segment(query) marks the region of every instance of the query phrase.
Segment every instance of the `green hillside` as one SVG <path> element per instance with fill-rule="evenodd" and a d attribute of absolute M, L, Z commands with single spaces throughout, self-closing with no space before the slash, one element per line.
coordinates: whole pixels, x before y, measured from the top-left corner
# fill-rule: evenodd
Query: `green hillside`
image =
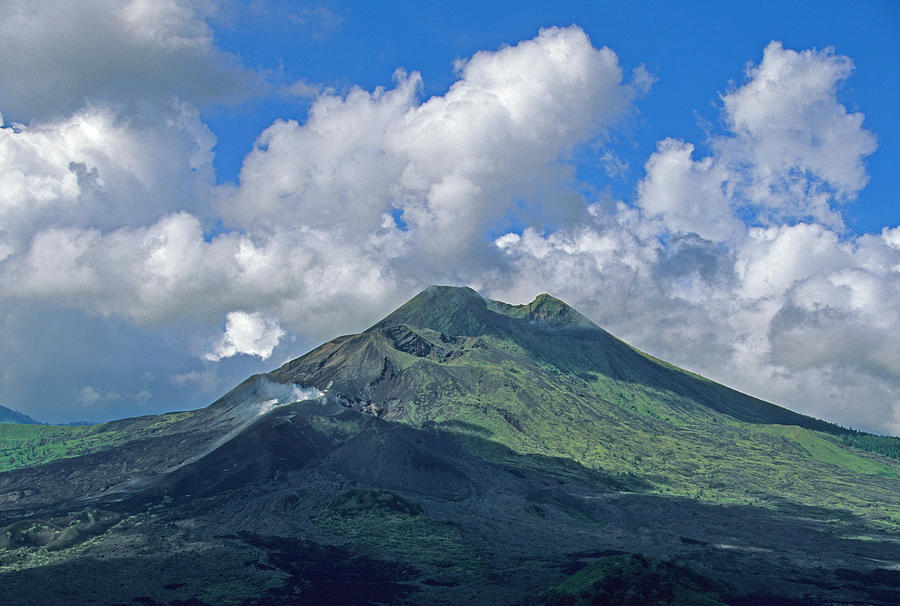
<path fill-rule="evenodd" d="M 866 444 L 846 429 L 778 407 L 677 368 L 634 349 L 603 330 L 558 299 L 543 294 L 529 304 L 516 306 L 487 300 L 468 288 L 430 287 L 362 334 L 339 338 L 267 375 L 275 381 L 317 386 L 346 405 L 382 417 L 451 434 L 470 451 L 497 461 L 541 465 L 553 460 L 572 461 L 621 485 L 640 486 L 657 493 L 690 497 L 712 502 L 760 505 L 773 508 L 822 507 L 866 518 L 893 529 L 900 521 L 900 466 L 897 461 L 857 448 Z M 870 451 L 892 440 L 868 435 Z M 560 462 L 558 473 L 575 473 Z"/>

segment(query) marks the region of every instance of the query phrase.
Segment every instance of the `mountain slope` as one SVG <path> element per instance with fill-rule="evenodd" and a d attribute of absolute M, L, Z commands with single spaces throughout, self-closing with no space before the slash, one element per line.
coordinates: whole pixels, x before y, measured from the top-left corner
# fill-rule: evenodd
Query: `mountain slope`
<path fill-rule="evenodd" d="M 671 391 L 712 409 L 749 422 L 795 425 L 836 433 L 842 432 L 838 427 L 804 416 L 735 391 L 657 360 L 627 345 L 600 328 L 563 302 L 549 295 L 539 295 L 532 303 L 517 306 L 483 299 L 476 291 L 467 288 L 430 287 L 371 328 L 367 332 L 405 325 L 415 328 L 425 328 L 452 335 L 489 337 L 513 343 L 529 357 L 543 365 L 571 374 L 596 373 L 612 379 Z"/>
<path fill-rule="evenodd" d="M 34 424 L 38 424 L 40 423 L 29 416 L 17 411 L 0 405 L 0 423 Z"/>
<path fill-rule="evenodd" d="M 314 386 L 327 391 L 329 399 L 363 412 L 449 434 L 470 451 L 498 461 L 521 454 L 565 458 L 609 477 L 639 477 L 661 492 L 717 501 L 785 507 L 785 500 L 806 505 L 821 504 L 823 496 L 851 512 L 873 514 L 888 525 L 899 521 L 896 495 L 883 482 L 899 475 L 896 466 L 881 458 L 848 447 L 841 439 L 848 430 L 766 403 L 655 359 L 614 338 L 559 300 L 544 294 L 528 305 L 514 306 L 486 300 L 470 289 L 432 286 L 365 332 L 336 339 L 266 375 L 273 382 Z M 844 482 L 859 471 L 865 474 L 854 481 L 867 488 L 857 494 L 822 490 L 822 478 Z M 883 511 L 871 512 L 872 497 L 892 505 Z M 789 434 L 772 429 L 781 426 L 796 428 Z"/>
<path fill-rule="evenodd" d="M 747 396 L 657 360 L 616 339 L 561 301 L 546 294 L 519 306 L 484 299 L 469 288 L 431 287 L 361 334 L 340 336 L 274 371 L 249 378 L 205 409 L 78 427 L 0 425 L 0 503 L 0 577 L 9 603 L 282 604 L 287 603 L 518 604 L 552 586 L 574 587 L 586 577 L 649 583 L 663 570 L 667 586 L 646 588 L 654 595 L 671 587 L 710 588 L 705 603 L 895 603 L 899 601 L 900 462 L 850 446 L 855 443 L 894 453 L 893 439 L 857 434 Z M 576 580 L 559 585 L 564 575 L 593 562 Z"/>

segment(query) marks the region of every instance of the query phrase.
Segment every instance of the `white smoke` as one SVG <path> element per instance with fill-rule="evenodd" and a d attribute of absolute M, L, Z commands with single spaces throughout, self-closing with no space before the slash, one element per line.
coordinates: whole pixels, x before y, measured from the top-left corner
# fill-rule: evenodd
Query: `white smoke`
<path fill-rule="evenodd" d="M 307 387 L 297 384 L 283 384 L 262 377 L 257 390 L 259 397 L 256 403 L 250 405 L 251 409 L 255 411 L 254 417 L 265 414 L 279 406 L 303 401 L 316 400 L 324 396 L 324 392 L 313 386 Z"/>

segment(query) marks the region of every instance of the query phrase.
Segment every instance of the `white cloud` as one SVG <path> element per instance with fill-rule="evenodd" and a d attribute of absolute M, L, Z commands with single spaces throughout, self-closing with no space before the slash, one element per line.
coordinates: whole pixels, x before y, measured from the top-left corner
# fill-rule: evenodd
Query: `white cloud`
<path fill-rule="evenodd" d="M 639 69 L 627 84 L 612 50 L 596 48 L 578 27 L 545 29 L 534 39 L 458 61 L 458 80 L 445 94 L 423 100 L 420 74 L 397 70 L 394 87 L 317 93 L 305 123 L 279 119 L 263 132 L 244 161 L 238 184 L 214 189 L 211 162 L 214 140 L 198 116 L 196 105 L 222 91 L 212 88 L 191 92 L 181 79 L 206 61 L 232 69 L 187 4 L 163 3 L 159 9 L 134 3 L 131 49 L 147 49 L 160 67 L 177 55 L 187 70 L 154 87 L 167 90 L 165 103 L 151 94 L 152 111 L 121 110 L 143 93 L 116 84 L 127 71 L 88 75 L 85 91 L 64 80 L 59 116 L 0 128 L 0 304 L 13 309 L 49 305 L 154 329 L 187 326 L 198 342 L 225 316 L 225 332 L 205 350 L 204 370 L 159 369 L 169 387 L 212 386 L 220 369 L 250 356 L 266 359 L 292 335 L 314 342 L 365 328 L 428 283 L 466 283 L 500 299 L 523 302 L 544 291 L 562 297 L 617 335 L 652 353 L 759 396 L 829 419 L 900 432 L 900 354 L 892 336 L 900 325 L 900 227 L 887 226 L 881 234 L 858 236 L 842 231 L 841 205 L 853 199 L 867 181 L 863 162 L 876 145 L 860 114 L 848 113 L 835 96 L 852 65 L 830 51 L 790 51 L 773 42 L 742 84 L 721 97 L 725 133 L 711 137 L 705 158 L 689 142 L 665 138 L 647 161 L 633 203 L 583 199 L 570 159 L 582 145 L 596 145 L 615 173 L 623 168 L 602 149 L 605 131 L 628 116 L 653 79 Z M 40 64 L 37 92 L 53 66 Z M 103 387 L 96 396 L 131 392 Z M 301 81 L 295 93 L 313 94 Z"/>
<path fill-rule="evenodd" d="M 853 69 L 853 62 L 847 57 L 834 54 L 832 49 L 795 51 L 783 48 L 779 41 L 767 45 L 761 64 L 747 69 L 748 82 L 723 97 L 726 124 L 737 138 L 719 140 L 720 153 L 735 153 L 732 162 L 744 164 L 748 170 L 741 184 L 748 202 L 769 207 L 787 207 L 791 214 L 810 215 L 821 221 L 829 217 L 827 206 L 822 207 L 821 196 L 841 201 L 854 198 L 869 180 L 862 160 L 876 149 L 875 137 L 861 126 L 865 117 L 860 113 L 848 113 L 836 97 L 837 90 Z"/>
<path fill-rule="evenodd" d="M 734 215 L 726 189 L 729 175 L 726 169 L 710 157 L 697 161 L 693 160 L 694 145 L 674 139 L 665 139 L 658 144 L 657 150 L 646 163 L 647 177 L 638 185 L 638 203 L 649 220 L 660 218 L 663 227 L 674 232 L 695 233 L 705 238 L 720 241 L 730 241 L 740 237 L 745 227 Z"/>
<path fill-rule="evenodd" d="M 816 224 L 797 224 L 799 225 L 752 229 L 740 247 L 736 264 L 736 269 L 741 279 L 741 295 L 747 299 L 757 299 L 782 294 L 795 283 L 840 264 L 843 257 L 838 235 Z"/>
<path fill-rule="evenodd" d="M 234 57 L 217 49 L 205 18 L 217 10 L 212 2 L 180 0 L 146 1 L 89 0 L 77 3 L 55 0 L 34 3 L 14 0 L 4 3 L 4 19 L 0 21 L 0 94 L 4 116 L 0 123 L 0 261 L 16 256 L 45 228 L 94 228 L 103 232 L 149 224 L 174 211 L 188 211 L 210 219 L 210 204 L 214 196 L 213 149 L 216 139 L 200 119 L 198 105 L 247 96 L 248 90 L 265 90 L 261 76 L 241 66 Z"/>
<path fill-rule="evenodd" d="M 886 227 L 882 229 L 882 237 L 887 244 L 893 248 L 900 249 L 900 225 L 894 228 Z"/>
<path fill-rule="evenodd" d="M 283 93 L 291 97 L 312 98 L 316 96 L 322 92 L 323 88 L 321 84 L 310 83 L 305 80 L 301 79 L 294 81 L 282 89 Z"/>
<path fill-rule="evenodd" d="M 194 370 L 188 372 L 175 374 L 170 377 L 172 383 L 181 388 L 195 386 L 202 392 L 213 395 L 219 395 L 214 392 L 223 389 L 229 389 L 231 386 L 221 384 L 220 378 L 210 369 Z"/>
<path fill-rule="evenodd" d="M 900 343 L 893 337 L 900 325 L 900 253 L 878 236 L 862 236 L 846 242 L 822 226 L 805 224 L 754 230 L 735 252 L 695 236 L 671 237 L 664 248 L 652 238 L 644 240 L 619 226 L 597 222 L 593 225 L 546 235 L 526 229 L 521 237 L 505 236 L 497 243 L 512 264 L 509 271 L 486 287 L 487 295 L 522 303 L 547 290 L 562 298 L 618 336 L 655 355 L 736 388 L 805 413 L 859 427 L 900 433 L 897 421 L 900 408 Z"/>
<path fill-rule="evenodd" d="M 76 400 L 87 408 L 96 408 L 100 406 L 104 403 L 125 403 L 140 407 L 145 405 L 152 397 L 152 393 L 145 389 L 135 393 L 124 393 L 112 391 L 101 392 L 96 386 L 88 385 L 81 388 L 76 391 Z"/>
<path fill-rule="evenodd" d="M 646 164 L 647 177 L 639 184 L 637 204 L 651 217 L 660 217 L 663 227 L 673 232 L 691 232 L 718 241 L 731 241 L 743 231 L 739 216 L 761 226 L 800 221 L 816 222 L 837 230 L 843 227 L 839 206 L 855 197 L 868 181 L 863 159 L 875 151 L 876 137 L 862 126 L 864 116 L 860 113 L 848 113 L 837 97 L 837 90 L 853 68 L 849 58 L 835 55 L 831 50 L 795 52 L 774 41 L 766 47 L 761 64 L 747 67 L 747 82 L 723 96 L 723 120 L 731 133 L 711 139 L 713 155 L 694 161 L 692 144 L 672 139 L 664 140 Z"/>
<path fill-rule="evenodd" d="M 895 228 L 886 227 L 880 236 L 843 234 L 840 205 L 856 196 L 867 180 L 863 159 L 874 150 L 875 137 L 862 127 L 862 114 L 849 114 L 836 98 L 837 89 L 850 72 L 852 62 L 829 51 L 791 51 L 774 42 L 766 48 L 761 65 L 747 68 L 748 82 L 723 97 L 724 123 L 732 132 L 711 139 L 712 155 L 695 160 L 693 144 L 673 139 L 663 140 L 646 164 L 647 175 L 637 188 L 639 215 L 622 203 L 605 213 L 594 206 L 593 222 L 549 233 L 526 229 L 520 237 L 510 233 L 495 242 L 513 266 L 506 279 L 491 284 L 492 293 L 525 302 L 544 289 L 558 294 L 619 335 L 654 354 L 751 393 L 816 416 L 896 433 L 900 430 L 900 344 L 892 336 L 900 326 L 900 252 Z"/>
<path fill-rule="evenodd" d="M 27 125 L 9 124 L 0 128 L 0 242 L 10 249 L 6 256 L 23 247 L 33 235 L 48 226 L 94 227 L 105 231 L 123 226 L 142 226 L 175 209 L 204 211 L 213 197 L 212 149 L 216 139 L 200 120 L 196 110 L 183 104 L 175 104 L 149 122 L 137 118 L 123 119 L 107 107 L 89 106 L 64 119 Z"/>
<path fill-rule="evenodd" d="M 240 311 L 233 311 L 226 314 L 226 321 L 225 330 L 219 342 L 213 346 L 212 351 L 206 355 L 206 360 L 215 361 L 240 354 L 257 356 L 264 360 L 268 359 L 277 345 L 285 334 L 276 319 L 268 318 L 257 312 L 251 313 Z"/>
<path fill-rule="evenodd" d="M 278 121 L 265 131 L 244 164 L 238 189 L 224 189 L 225 215 L 235 230 L 204 238 L 202 205 L 195 213 L 160 213 L 172 189 L 190 190 L 166 168 L 151 164 L 156 157 L 189 167 L 192 157 L 207 158 L 212 143 L 193 113 L 171 123 L 174 134 L 184 139 L 165 147 L 103 112 L 46 126 L 46 133 L 30 126 L 12 134 L 26 143 L 41 134 L 34 161 L 21 162 L 21 175 L 51 174 L 54 188 L 44 203 L 57 221 L 48 227 L 36 218 L 20 240 L 25 242 L 0 268 L 0 282 L 12 285 L 6 296 L 26 300 L 60 300 L 67 306 L 158 324 L 186 317 L 208 322 L 232 309 L 253 308 L 277 318 L 289 329 L 320 338 L 376 320 L 384 305 L 400 303 L 403 293 L 433 281 L 455 281 L 489 268 L 490 258 L 499 258 L 483 237 L 492 222 L 503 221 L 514 200 L 528 200 L 546 216 L 587 217 L 580 197 L 567 189 L 572 183 L 571 169 L 559 159 L 625 111 L 634 91 L 624 84 L 613 52 L 593 48 L 581 29 L 545 29 L 536 39 L 492 53 L 479 53 L 462 68 L 460 81 L 445 96 L 418 103 L 419 77 L 398 72 L 396 89 L 367 92 L 355 89 L 345 97 L 326 95 L 315 101 L 306 124 Z M 67 166 L 77 160 L 104 195 L 93 205 Z M 100 151 L 120 145 L 122 151 L 109 158 L 82 153 L 84 130 L 96 134 Z M 146 183 L 145 189 L 111 186 L 117 181 Z M 402 211 L 405 232 L 391 217 L 390 210 Z M 123 215 L 98 215 L 120 203 Z M 74 208 L 69 224 L 60 220 L 68 204 Z M 125 203 L 140 199 L 131 218 Z"/>
<path fill-rule="evenodd" d="M 212 2 L 177 0 L 90 0 L 75 2 L 64 0 L 12 0 L 5 2 L 0 29 L 0 96 L 7 119 L 20 122 L 53 119 L 78 111 L 86 102 L 119 104 L 142 109 L 148 104 L 166 105 L 175 97 L 197 103 L 243 97 L 261 82 L 258 76 L 240 65 L 235 57 L 218 49 L 204 17 L 215 10 Z"/>
<path fill-rule="evenodd" d="M 460 66 L 459 79 L 446 94 L 419 103 L 417 99 L 422 87 L 420 74 L 397 71 L 395 89 L 353 90 L 345 96 L 322 95 L 312 104 L 306 124 L 279 120 L 265 131 L 245 161 L 234 197 L 225 204 L 225 215 L 232 224 L 246 228 L 258 224 L 321 227 L 351 236 L 379 229 L 387 212 L 400 211 L 409 233 L 435 264 L 452 265 L 459 261 L 457 254 L 483 248 L 485 232 L 495 223 L 507 221 L 512 200 L 526 201 L 531 215 L 566 221 L 584 214 L 581 197 L 565 193 L 573 180 L 571 168 L 563 162 L 576 145 L 599 135 L 603 128 L 623 116 L 637 91 L 622 82 L 622 73 L 612 50 L 594 48 L 582 29 L 545 28 L 536 38 L 498 51 L 478 53 Z"/>
<path fill-rule="evenodd" d="M 313 6 L 298 7 L 287 14 L 288 20 L 300 27 L 305 35 L 315 38 L 326 38 L 336 33 L 342 28 L 344 20 L 344 13 L 333 10 L 323 5 L 311 5 Z"/>
<path fill-rule="evenodd" d="M 78 392 L 78 399 L 82 404 L 86 404 L 88 405 L 93 404 L 99 401 L 101 396 L 95 387 L 91 386 L 85 386 Z"/>
<path fill-rule="evenodd" d="M 58 300 L 86 310 L 127 317 L 142 323 L 165 324 L 181 318 L 207 322 L 234 308 L 251 304 L 285 320 L 293 330 L 307 332 L 319 338 L 331 336 L 338 326 L 348 326 L 348 322 L 377 319 L 371 304 L 396 295 L 389 272 L 381 266 L 393 253 L 374 237 L 346 246 L 336 246 L 334 234 L 320 230 L 302 229 L 256 238 L 234 233 L 223 233 L 206 242 L 200 220 L 188 213 L 175 213 L 147 227 L 121 229 L 105 234 L 93 229 L 50 228 L 37 235 L 26 252 L 0 265 L 0 284 L 10 285 L 4 296 L 25 301 Z"/>

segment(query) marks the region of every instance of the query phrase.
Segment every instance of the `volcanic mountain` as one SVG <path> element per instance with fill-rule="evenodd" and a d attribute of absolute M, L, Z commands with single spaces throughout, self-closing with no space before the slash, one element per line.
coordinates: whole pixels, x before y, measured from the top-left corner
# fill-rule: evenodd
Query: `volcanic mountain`
<path fill-rule="evenodd" d="M 82 427 L 0 424 L 0 578 L 7 603 L 276 604 L 655 603 L 692 604 L 900 603 L 900 440 L 848 430 L 745 395 L 649 356 L 612 336 L 560 300 L 546 294 L 523 306 L 488 300 L 469 288 L 430 287 L 363 333 L 339 337 L 267 374 L 251 377 L 207 408 Z"/>

